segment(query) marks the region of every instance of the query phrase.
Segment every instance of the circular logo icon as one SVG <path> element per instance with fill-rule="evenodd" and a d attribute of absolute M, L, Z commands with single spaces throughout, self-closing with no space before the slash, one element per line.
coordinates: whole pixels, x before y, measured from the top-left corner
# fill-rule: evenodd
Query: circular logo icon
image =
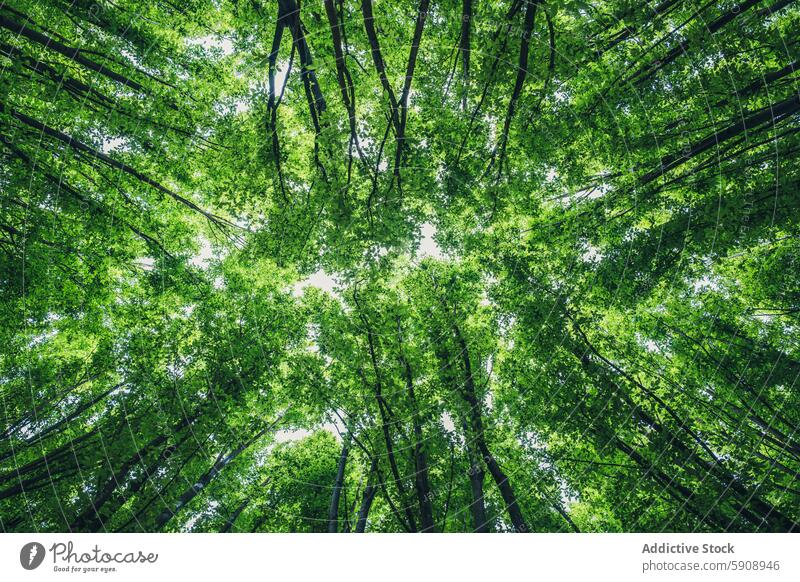
<path fill-rule="evenodd" d="M 23 568 L 27 570 L 33 570 L 40 566 L 45 557 L 45 549 L 43 545 L 37 542 L 30 542 L 23 546 L 20 552 L 20 562 Z"/>

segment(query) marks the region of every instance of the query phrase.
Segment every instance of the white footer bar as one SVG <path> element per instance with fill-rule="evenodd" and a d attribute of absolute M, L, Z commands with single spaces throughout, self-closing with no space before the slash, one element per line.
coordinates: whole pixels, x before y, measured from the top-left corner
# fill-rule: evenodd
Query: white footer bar
<path fill-rule="evenodd" d="M 466 534 L 435 535 L 218 534 L 5 534 L 0 535 L 0 580 L 107 580 L 111 581 L 198 580 L 238 581 L 251 580 L 304 580 L 391 581 L 395 580 L 450 581 L 493 580 L 511 582 L 570 580 L 703 580 L 707 581 L 752 580 L 800 580 L 800 536 L 789 534 Z"/>

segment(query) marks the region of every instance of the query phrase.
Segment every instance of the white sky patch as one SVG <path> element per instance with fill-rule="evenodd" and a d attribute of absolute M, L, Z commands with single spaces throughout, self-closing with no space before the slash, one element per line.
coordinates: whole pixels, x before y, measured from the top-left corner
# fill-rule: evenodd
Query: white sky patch
<path fill-rule="evenodd" d="M 389 254 L 390 249 L 384 246 L 373 247 L 369 250 L 367 254 L 373 253 L 375 257 L 380 258 L 384 257 Z"/>
<path fill-rule="evenodd" d="M 707 275 L 706 275 L 698 280 L 694 281 L 693 286 L 695 292 L 704 292 L 710 290 L 715 291 L 719 291 L 720 289 L 719 283 Z"/>
<path fill-rule="evenodd" d="M 187 40 L 187 43 L 191 45 L 200 46 L 207 50 L 220 49 L 224 56 L 228 56 L 232 54 L 234 50 L 232 39 L 224 36 L 222 37 L 211 35 L 210 35 Z"/>
<path fill-rule="evenodd" d="M 611 186 L 605 182 L 598 185 L 596 189 L 589 194 L 589 199 L 596 199 L 601 197 L 607 194 L 611 190 Z"/>
<path fill-rule="evenodd" d="M 577 191 L 573 197 L 573 199 L 582 200 L 584 199 L 593 200 L 600 198 L 607 194 L 611 189 L 610 184 L 602 183 L 590 189 L 585 189 Z"/>
<path fill-rule="evenodd" d="M 277 431 L 274 436 L 275 442 L 281 443 L 297 441 L 309 435 L 311 433 L 306 429 L 282 429 L 284 430 Z"/>
<path fill-rule="evenodd" d="M 153 75 L 158 75 L 159 71 L 151 67 L 147 67 L 142 61 L 137 54 L 125 48 L 121 48 L 120 53 L 130 62 L 134 64 L 139 68 Z M 130 95 L 134 95 L 137 93 L 131 92 Z"/>
<path fill-rule="evenodd" d="M 441 414 L 441 420 L 444 430 L 450 433 L 455 432 L 455 425 L 453 420 L 450 414 L 446 411 Z"/>
<path fill-rule="evenodd" d="M 417 253 L 418 258 L 422 259 L 428 257 L 438 259 L 442 259 L 444 255 L 435 240 L 435 236 L 437 231 L 435 225 L 425 222 L 421 228 L 421 233 L 422 237 L 420 243 Z"/>
<path fill-rule="evenodd" d="M 541 436 L 536 433 L 537 432 L 530 431 L 523 433 L 522 441 L 525 446 L 535 449 L 540 450 L 546 450 L 546 445 Z"/>
<path fill-rule="evenodd" d="M 311 430 L 303 428 L 291 429 L 284 429 L 276 432 L 274 436 L 275 442 L 279 443 L 294 442 L 301 440 L 319 430 L 323 430 L 329 432 L 335 437 L 337 441 L 341 441 L 340 431 L 344 432 L 343 427 L 338 426 L 339 422 L 337 419 L 337 424 L 332 423 L 328 423 L 321 425 L 315 430 Z"/>
<path fill-rule="evenodd" d="M 129 149 L 127 142 L 122 138 L 105 138 L 101 146 L 101 151 L 106 154 L 116 151 L 124 151 Z"/>
<path fill-rule="evenodd" d="M 637 332 L 636 335 L 637 342 L 649 352 L 652 353 L 657 353 L 661 351 L 657 343 L 653 340 L 642 336 Z"/>
<path fill-rule="evenodd" d="M 466 443 L 463 435 L 456 430 L 455 421 L 448 411 L 442 413 L 440 418 L 444 431 L 452 437 L 458 447 L 464 447 Z"/>
<path fill-rule="evenodd" d="M 197 255 L 196 255 L 189 261 L 192 265 L 202 269 L 208 269 L 211 261 L 214 255 L 213 250 L 209 241 L 203 237 L 200 237 L 200 249 Z"/>
<path fill-rule="evenodd" d="M 154 269 L 155 261 L 152 257 L 140 257 L 134 261 L 134 264 L 140 268 L 146 271 L 151 271 Z"/>
<path fill-rule="evenodd" d="M 594 246 L 589 243 L 585 244 L 586 249 L 582 256 L 582 260 L 587 263 L 592 263 L 592 264 L 600 262 L 602 260 L 603 256 L 599 248 Z"/>
<path fill-rule="evenodd" d="M 292 292 L 295 297 L 302 296 L 304 289 L 308 287 L 315 287 L 338 297 L 339 295 L 336 289 L 338 283 L 332 276 L 320 269 L 309 277 L 294 284 Z"/>
<path fill-rule="evenodd" d="M 337 441 L 342 442 L 342 436 L 345 432 L 344 429 L 337 430 L 336 424 L 330 423 L 326 424 L 323 424 L 320 428 L 327 431 L 332 434 Z"/>
<path fill-rule="evenodd" d="M 176 380 L 183 378 L 185 372 L 185 368 L 181 362 L 175 362 L 173 363 L 167 364 L 167 370 L 172 378 Z"/>
<path fill-rule="evenodd" d="M 335 437 L 337 441 L 342 442 L 342 437 L 341 435 L 345 434 L 346 430 L 341 424 L 341 422 L 337 419 L 335 423 L 328 423 L 321 425 L 321 429 L 329 432 Z"/>
<path fill-rule="evenodd" d="M 48 330 L 46 332 L 34 335 L 28 343 L 28 347 L 31 348 L 44 343 L 49 339 L 54 338 L 57 334 L 57 330 Z"/>
<path fill-rule="evenodd" d="M 277 61 L 275 67 L 275 77 L 274 81 L 275 95 L 276 100 L 280 97 L 286 82 L 287 76 L 290 72 L 289 68 L 288 61 Z M 268 85 L 265 80 L 263 87 L 263 91 L 267 91 Z M 288 93 L 290 89 L 287 83 L 285 91 Z"/>
<path fill-rule="evenodd" d="M 275 82 L 275 86 L 276 98 L 280 94 L 286 80 L 287 75 L 289 72 L 288 62 L 282 62 L 276 64 Z"/>
<path fill-rule="evenodd" d="M 495 143 L 497 136 L 497 118 L 489 114 L 486 119 L 487 124 L 489 129 L 488 130 L 488 135 L 490 143 Z"/>
<path fill-rule="evenodd" d="M 62 318 L 62 316 L 56 313 L 48 312 L 40 321 L 50 323 L 60 321 Z M 39 318 L 29 317 L 26 320 L 27 324 L 34 325 L 40 322 Z"/>

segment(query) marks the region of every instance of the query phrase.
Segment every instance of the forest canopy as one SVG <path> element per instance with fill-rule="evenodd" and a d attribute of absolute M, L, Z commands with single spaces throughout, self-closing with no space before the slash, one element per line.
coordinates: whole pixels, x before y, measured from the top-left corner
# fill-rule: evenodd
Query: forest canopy
<path fill-rule="evenodd" d="M 800 6 L 791 0 L 151 0 L 13 0 L 0 4 L 0 531 L 85 532 L 470 532 L 793 531 L 800 519 L 800 163 Z"/>

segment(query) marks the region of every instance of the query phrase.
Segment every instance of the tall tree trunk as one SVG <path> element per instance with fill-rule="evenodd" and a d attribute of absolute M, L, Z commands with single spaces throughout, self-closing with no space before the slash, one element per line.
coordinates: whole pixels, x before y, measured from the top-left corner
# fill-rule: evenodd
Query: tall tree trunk
<path fill-rule="evenodd" d="M 245 498 L 236 508 L 234 511 L 226 521 L 225 525 L 221 528 L 220 533 L 227 533 L 231 531 L 237 519 L 250 503 L 250 498 Z"/>
<path fill-rule="evenodd" d="M 341 493 L 343 486 L 346 464 L 350 446 L 351 438 L 351 434 L 349 431 L 345 436 L 337 468 L 337 473 L 334 485 L 329 509 L 328 520 L 328 533 L 336 533 L 338 530 L 338 510 Z"/>
<path fill-rule="evenodd" d="M 480 455 L 476 449 L 470 437 L 470 433 L 466 421 L 463 421 L 463 426 L 468 457 L 470 465 L 468 472 L 472 501 L 470 505 L 470 511 L 472 518 L 473 528 L 473 532 L 482 533 L 486 533 L 490 531 L 485 507 L 484 488 L 485 472 L 482 467 Z"/>
<path fill-rule="evenodd" d="M 363 495 L 357 518 L 355 533 L 364 533 L 367 520 L 373 501 L 377 492 L 378 486 L 376 475 L 377 469 L 377 456 L 373 456 L 371 465 L 367 479 L 367 483 Z"/>
<path fill-rule="evenodd" d="M 690 425 L 680 414 L 665 401 L 622 368 L 604 356 L 596 347 L 573 318 L 567 314 L 581 340 L 590 351 L 605 367 L 590 359 L 576 347 L 574 351 L 577 358 L 581 360 L 585 368 L 617 388 L 614 392 L 630 407 L 633 415 L 643 424 L 662 434 L 669 435 L 668 444 L 685 456 L 686 462 L 694 465 L 705 475 L 711 476 L 724 486 L 720 499 L 733 497 L 731 502 L 738 506 L 737 515 L 744 516 L 760 528 L 766 527 L 773 531 L 791 531 L 796 525 L 792 519 L 744 485 L 739 477 L 726 467 L 723 460 L 716 455 L 702 437 Z M 674 420 L 681 431 L 677 432 L 661 423 L 636 402 L 624 388 L 616 386 L 617 382 L 608 376 L 611 371 L 623 378 L 631 385 L 637 388 L 650 400 Z M 690 443 L 695 443 L 709 458 L 705 459 Z M 688 443 L 679 437 L 680 432 L 685 433 L 692 440 Z"/>
<path fill-rule="evenodd" d="M 434 525 L 430 485 L 427 460 L 423 446 L 423 435 L 419 409 L 414 389 L 413 374 L 410 364 L 402 352 L 402 334 L 398 320 L 398 335 L 401 352 L 400 360 L 403 367 L 409 401 L 412 411 L 412 420 L 414 435 L 414 443 L 413 456 L 415 471 L 415 487 L 421 515 L 422 532 L 434 532 Z"/>
<path fill-rule="evenodd" d="M 411 533 L 417 531 L 414 515 L 409 502 L 406 490 L 401 477 L 397 463 L 390 429 L 389 413 L 388 406 L 382 392 L 382 377 L 377 357 L 375 335 L 369 320 L 363 312 L 359 303 L 357 294 L 354 290 L 353 296 L 357 306 L 359 317 L 365 328 L 372 367 L 375 375 L 374 392 L 380 416 L 382 431 L 387 452 L 387 456 L 394 483 L 398 493 L 398 498 L 406 517 L 406 526 Z"/>
<path fill-rule="evenodd" d="M 462 393 L 468 405 L 471 422 L 471 426 L 478 449 L 504 500 L 509 517 L 515 531 L 520 532 L 529 532 L 528 527 L 524 520 L 513 490 L 508 478 L 502 470 L 491 452 L 486 442 L 481 412 L 482 407 L 477 398 L 468 347 L 464 338 L 458 326 L 453 324 L 453 333 L 461 351 L 464 373 L 464 379 Z"/>
<path fill-rule="evenodd" d="M 246 450 L 278 423 L 282 419 L 280 418 L 270 425 L 261 430 L 250 439 L 226 455 L 220 454 L 214 464 L 190 487 L 180 496 L 174 507 L 165 509 L 157 518 L 154 530 L 159 531 L 184 507 L 189 503 L 223 470 L 243 452 Z"/>
<path fill-rule="evenodd" d="M 166 441 L 166 435 L 159 435 L 141 448 L 125 462 L 108 478 L 103 486 L 99 489 L 88 507 L 75 518 L 70 526 L 70 531 L 83 531 L 94 532 L 104 527 L 103 518 L 111 515 L 111 513 L 101 511 L 106 502 L 110 500 L 115 490 L 124 484 L 130 471 L 139 463 L 150 450 L 160 445 Z"/>

